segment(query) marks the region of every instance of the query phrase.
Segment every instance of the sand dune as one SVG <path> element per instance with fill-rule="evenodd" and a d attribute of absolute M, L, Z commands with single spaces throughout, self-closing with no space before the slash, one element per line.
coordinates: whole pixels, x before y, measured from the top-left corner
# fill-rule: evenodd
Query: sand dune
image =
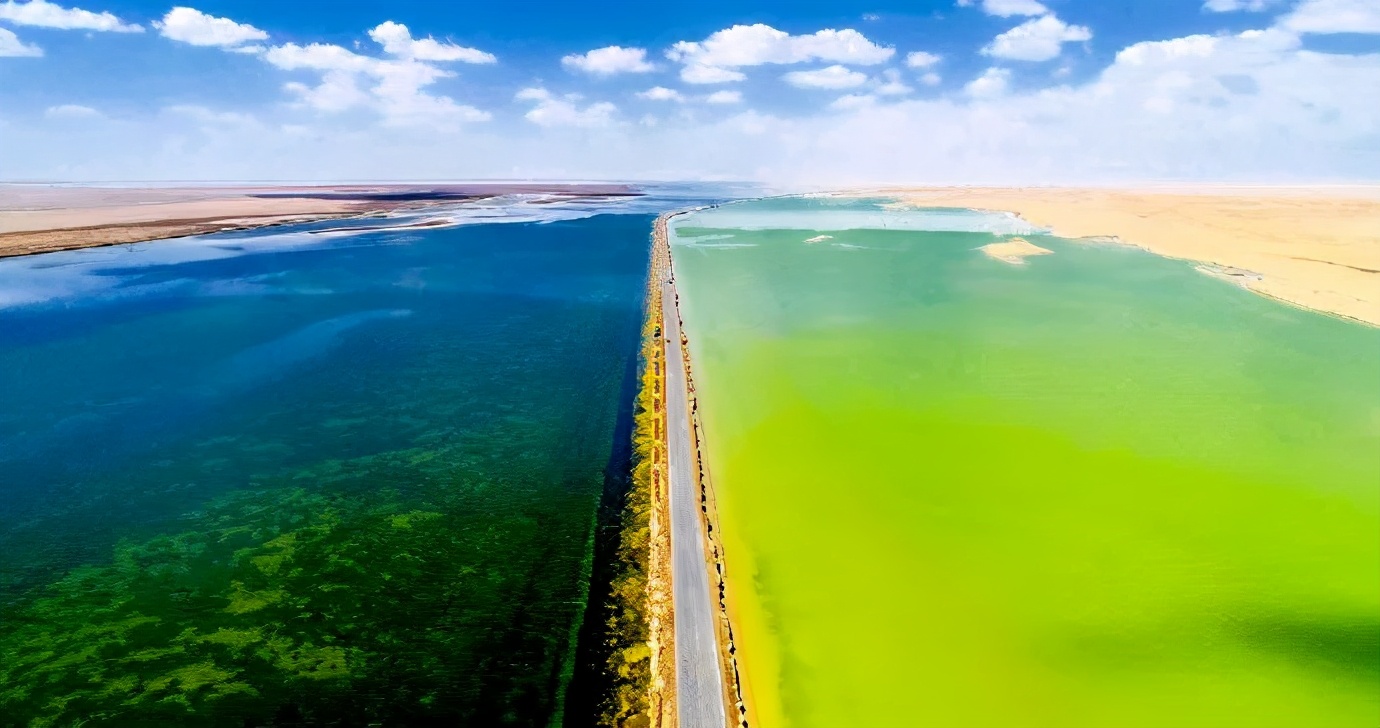
<path fill-rule="evenodd" d="M 1157 254 L 1209 264 L 1203 269 L 1256 292 L 1309 308 L 1380 326 L 1380 187 L 1259 188 L 1229 187 L 1184 189 L 1163 187 L 1132 190 L 1053 188 L 893 188 L 866 192 L 892 194 L 911 204 L 1010 211 L 1063 237 L 1110 240 L 1138 246 Z"/>

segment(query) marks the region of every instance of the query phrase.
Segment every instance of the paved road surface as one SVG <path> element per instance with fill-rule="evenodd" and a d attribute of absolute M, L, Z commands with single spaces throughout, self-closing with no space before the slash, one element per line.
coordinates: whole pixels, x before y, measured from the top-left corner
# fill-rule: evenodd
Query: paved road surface
<path fill-rule="evenodd" d="M 707 548 L 698 488 L 693 477 L 688 392 L 680 340 L 681 334 L 675 303 L 675 291 L 669 282 L 663 282 L 662 304 L 667 355 L 668 444 L 671 522 L 672 577 L 677 674 L 676 695 L 680 728 L 723 728 L 727 725 L 723 686 L 707 566 Z"/>

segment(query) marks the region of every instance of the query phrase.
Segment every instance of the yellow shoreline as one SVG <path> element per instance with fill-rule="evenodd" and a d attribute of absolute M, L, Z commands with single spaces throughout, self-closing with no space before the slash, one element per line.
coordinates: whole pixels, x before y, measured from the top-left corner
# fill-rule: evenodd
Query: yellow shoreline
<path fill-rule="evenodd" d="M 1062 237 L 1126 243 L 1163 256 L 1208 264 L 1204 271 L 1241 285 L 1249 290 L 1306 308 L 1380 327 L 1380 187 L 1224 187 L 1120 189 L 1061 188 L 884 188 L 843 192 L 847 195 L 887 195 L 918 206 L 969 208 L 1011 212 Z"/>
<path fill-rule="evenodd" d="M 634 487 L 646 486 L 649 505 L 648 569 L 646 589 L 651 683 L 647 688 L 649 728 L 675 728 L 677 721 L 674 649 L 674 616 L 671 580 L 671 557 L 668 503 L 665 490 L 667 453 L 664 354 L 661 344 L 663 323 L 660 279 L 669 266 L 669 256 L 654 244 L 650 265 L 643 336 L 644 367 L 642 387 L 651 387 L 652 410 L 644 413 L 652 424 L 649 481 L 645 483 L 634 482 Z"/>

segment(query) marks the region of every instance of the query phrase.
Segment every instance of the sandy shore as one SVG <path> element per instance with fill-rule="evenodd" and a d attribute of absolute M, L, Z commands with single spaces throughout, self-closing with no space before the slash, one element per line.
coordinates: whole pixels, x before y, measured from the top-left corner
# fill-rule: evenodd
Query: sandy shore
<path fill-rule="evenodd" d="M 155 187 L 88 187 L 57 185 L 0 185 L 0 257 L 138 242 L 230 230 L 381 213 L 403 208 L 487 198 L 498 195 L 522 193 L 551 195 L 551 201 L 636 193 L 623 185 L 516 183 L 477 183 L 432 185 L 224 186 Z"/>
<path fill-rule="evenodd" d="M 1223 187 L 1187 189 L 1166 187 L 1133 190 L 1050 188 L 891 188 L 864 192 L 897 196 L 910 204 L 1009 211 L 1062 237 L 1108 240 L 1134 245 L 1158 254 L 1207 264 L 1201 269 L 1259 293 L 1312 309 L 1380 326 L 1380 187 Z"/>
<path fill-rule="evenodd" d="M 367 210 L 367 206 L 357 201 L 254 196 L 285 192 L 279 189 L 173 188 L 148 189 L 17 186 L 0 186 L 0 257 L 145 241 L 235 229 L 350 216 Z"/>

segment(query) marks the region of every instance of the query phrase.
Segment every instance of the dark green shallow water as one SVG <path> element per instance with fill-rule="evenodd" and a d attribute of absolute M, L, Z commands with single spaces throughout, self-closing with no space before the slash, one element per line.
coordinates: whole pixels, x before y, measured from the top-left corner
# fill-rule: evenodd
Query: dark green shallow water
<path fill-rule="evenodd" d="M 608 464 L 620 456 L 614 432 L 639 331 L 651 216 L 631 213 L 539 224 L 479 225 L 415 233 L 385 232 L 298 244 L 291 235 L 228 237 L 7 261 L 0 278 L 0 382 L 0 724 L 303 725 L 553 724 L 561 721 L 588 590 L 594 527 Z"/>

